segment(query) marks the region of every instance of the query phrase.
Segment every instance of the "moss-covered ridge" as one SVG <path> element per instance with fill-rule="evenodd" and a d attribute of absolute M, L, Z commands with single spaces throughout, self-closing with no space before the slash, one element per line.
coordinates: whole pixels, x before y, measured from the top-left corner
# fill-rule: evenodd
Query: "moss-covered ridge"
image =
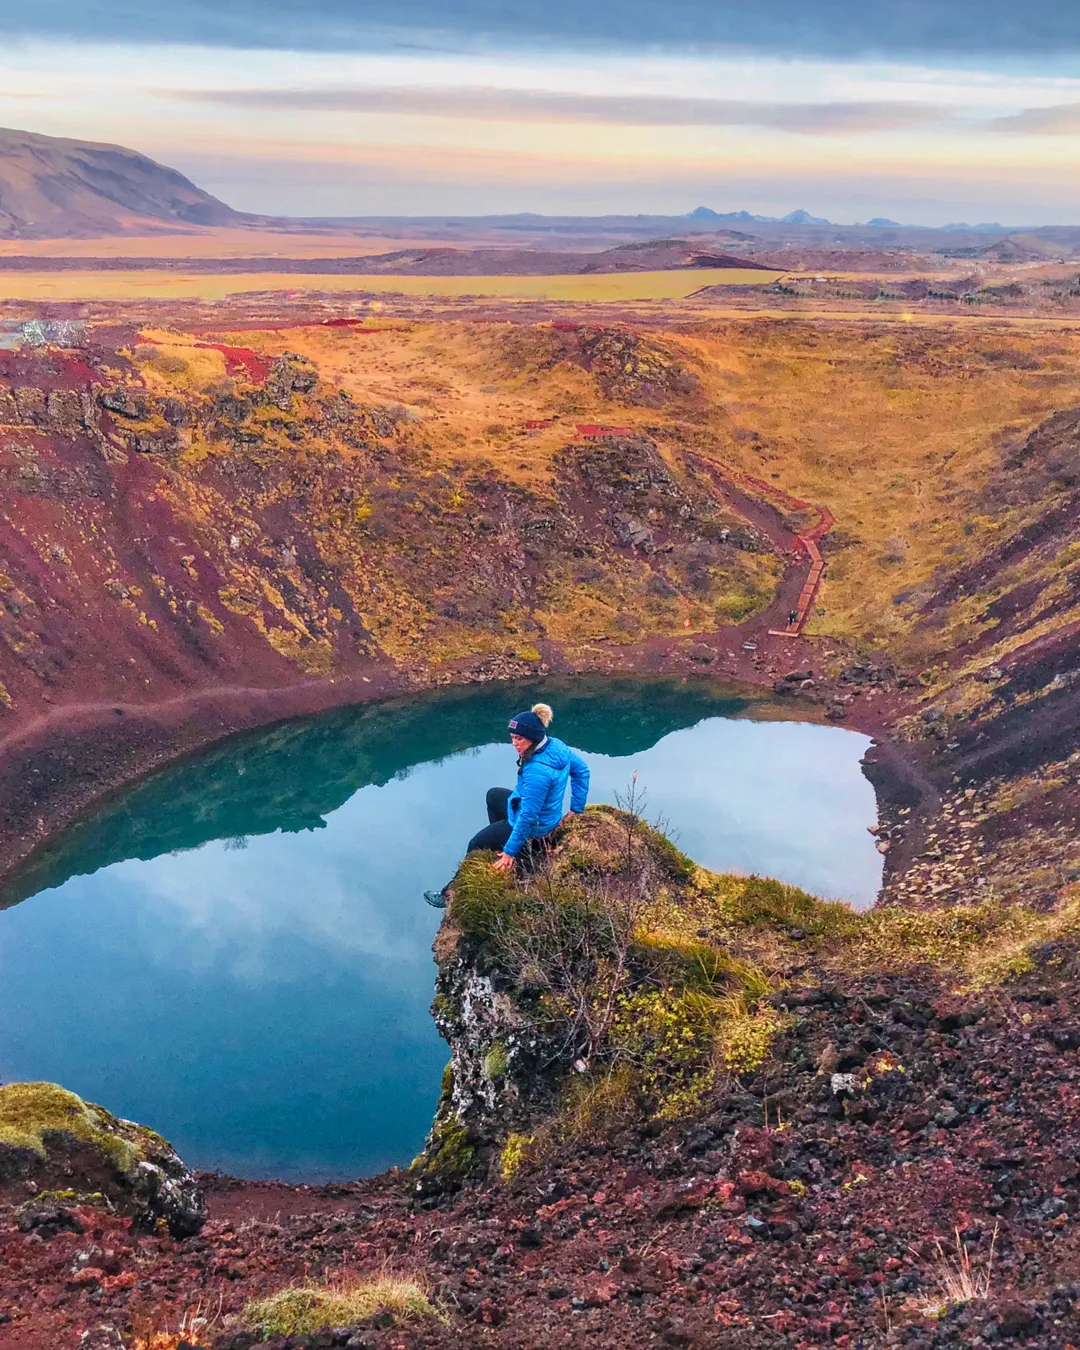
<path fill-rule="evenodd" d="M 192 1175 L 166 1140 L 149 1128 L 119 1118 L 55 1084 L 45 1082 L 13 1083 L 0 1087 L 0 1191 L 13 1186 L 23 1191 L 26 1184 L 99 1194 L 120 1210 L 151 1226 L 163 1220 L 174 1237 L 197 1233 L 205 1219 L 205 1205 Z"/>
<path fill-rule="evenodd" d="M 433 1014 L 452 1051 L 435 1125 L 414 1172 L 420 1194 L 437 1193 L 470 1178 L 513 1175 L 566 1135 L 601 1137 L 631 1118 L 675 1119 L 696 1114 L 739 1080 L 747 1083 L 781 1058 L 792 1019 L 783 992 L 792 984 L 830 986 L 840 976 L 910 971 L 944 995 L 997 986 L 1029 971 L 1049 944 L 1080 934 L 1080 887 L 1064 892 L 1051 912 L 982 903 L 924 912 L 884 907 L 861 913 L 768 878 L 716 874 L 698 867 L 659 832 L 630 812 L 598 805 L 563 826 L 533 870 L 517 878 L 494 872 L 487 854 L 467 857 L 454 881 L 448 915 L 436 947 L 440 973 Z"/>
<path fill-rule="evenodd" d="M 12 1083 L 0 1088 L 0 1143 L 16 1149 L 31 1151 L 44 1161 L 48 1156 L 47 1141 L 57 1135 L 67 1135 L 92 1148 L 113 1163 L 119 1172 L 130 1173 L 144 1152 L 129 1135 L 136 1135 L 144 1146 L 152 1140 L 161 1148 L 168 1145 L 150 1130 L 125 1122 L 126 1131 L 117 1119 L 102 1109 L 86 1103 L 75 1094 L 50 1082 Z"/>

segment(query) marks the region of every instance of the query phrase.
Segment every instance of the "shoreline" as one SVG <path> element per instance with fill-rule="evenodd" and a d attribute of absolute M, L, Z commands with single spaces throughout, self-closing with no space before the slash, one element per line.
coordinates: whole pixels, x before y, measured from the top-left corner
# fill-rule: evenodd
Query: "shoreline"
<path fill-rule="evenodd" d="M 231 737 L 299 718 L 443 688 L 527 679 L 599 676 L 618 678 L 703 678 L 772 695 L 776 677 L 813 661 L 818 645 L 831 640 L 746 633 L 741 626 L 714 634 L 672 639 L 651 638 L 630 646 L 593 650 L 585 660 L 551 649 L 542 663 L 465 661 L 437 673 L 371 664 L 368 675 L 358 672 L 337 680 L 315 679 L 275 687 L 221 686 L 187 692 L 154 704 L 71 703 L 25 723 L 0 742 L 0 849 L 0 884 L 13 880 L 39 850 L 77 821 L 151 773 L 201 753 Z M 887 707 L 867 707 L 868 700 L 852 699 L 842 725 L 874 739 L 863 769 L 878 797 L 879 817 L 884 819 L 893 805 L 918 806 L 917 815 L 930 818 L 939 801 L 936 788 L 917 761 L 888 739 L 889 724 L 908 699 L 891 695 Z M 836 690 L 833 682 L 821 682 L 810 701 L 804 695 L 791 701 L 796 720 L 815 720 Z M 887 860 L 882 892 L 912 852 L 911 829 L 905 847 Z"/>

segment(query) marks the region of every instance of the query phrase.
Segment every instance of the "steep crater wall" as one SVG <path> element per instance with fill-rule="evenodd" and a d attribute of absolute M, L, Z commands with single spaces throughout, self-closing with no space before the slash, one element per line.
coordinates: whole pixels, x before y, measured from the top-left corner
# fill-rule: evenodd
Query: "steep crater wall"
<path fill-rule="evenodd" d="M 637 432 L 596 444 L 567 432 L 544 480 L 521 482 L 481 455 L 468 467 L 445 461 L 416 413 L 396 404 L 360 403 L 295 353 L 265 359 L 222 344 L 196 343 L 163 352 L 110 329 L 94 332 L 86 350 L 0 352 L 0 715 L 9 840 L 47 828 L 61 799 L 86 799 L 152 762 L 235 728 L 382 692 L 470 678 L 526 674 L 600 641 L 618 647 L 652 636 L 677 636 L 743 620 L 768 606 L 783 568 L 768 539 L 678 466 L 658 437 Z"/>

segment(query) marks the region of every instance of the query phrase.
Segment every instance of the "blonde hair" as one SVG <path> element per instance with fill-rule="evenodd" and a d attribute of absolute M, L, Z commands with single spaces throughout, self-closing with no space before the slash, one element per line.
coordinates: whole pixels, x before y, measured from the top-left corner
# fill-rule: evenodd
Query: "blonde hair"
<path fill-rule="evenodd" d="M 533 705 L 531 711 L 536 715 L 546 729 L 553 719 L 554 715 L 552 708 L 548 705 L 544 703 L 538 703 Z"/>

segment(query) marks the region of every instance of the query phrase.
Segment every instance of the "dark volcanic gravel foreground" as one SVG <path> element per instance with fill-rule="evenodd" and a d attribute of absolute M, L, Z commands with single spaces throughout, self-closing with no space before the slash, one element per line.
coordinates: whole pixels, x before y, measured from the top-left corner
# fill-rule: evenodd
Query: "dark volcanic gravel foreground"
<path fill-rule="evenodd" d="M 570 1152 L 505 1186 L 471 1191 L 433 1208 L 414 1208 L 400 1173 L 347 1186 L 308 1189 L 210 1179 L 212 1219 L 201 1236 L 183 1241 L 129 1234 L 125 1221 L 78 1209 L 79 1233 L 19 1232 L 8 1211 L 0 1221 L 0 1350 L 117 1346 L 125 1327 L 176 1322 L 185 1309 L 236 1311 L 250 1297 L 339 1272 L 421 1272 L 448 1315 L 448 1324 L 385 1329 L 376 1324 L 271 1345 L 411 1350 L 480 1345 L 516 1350 L 547 1346 L 746 1348 L 1026 1346 L 1062 1350 L 1080 1341 L 1080 1160 L 1080 1023 L 1072 995 L 1080 960 L 1072 947 L 1042 951 L 1040 969 L 1003 994 L 957 999 L 926 982 L 890 980 L 776 995 L 795 1020 L 768 1072 L 731 1085 L 700 1119 L 662 1128 L 652 1124 Z M 941 1281 L 955 1263 L 958 1242 L 988 1296 L 950 1307 Z M 251 1340 L 219 1323 L 214 1350 L 245 1350 Z"/>

